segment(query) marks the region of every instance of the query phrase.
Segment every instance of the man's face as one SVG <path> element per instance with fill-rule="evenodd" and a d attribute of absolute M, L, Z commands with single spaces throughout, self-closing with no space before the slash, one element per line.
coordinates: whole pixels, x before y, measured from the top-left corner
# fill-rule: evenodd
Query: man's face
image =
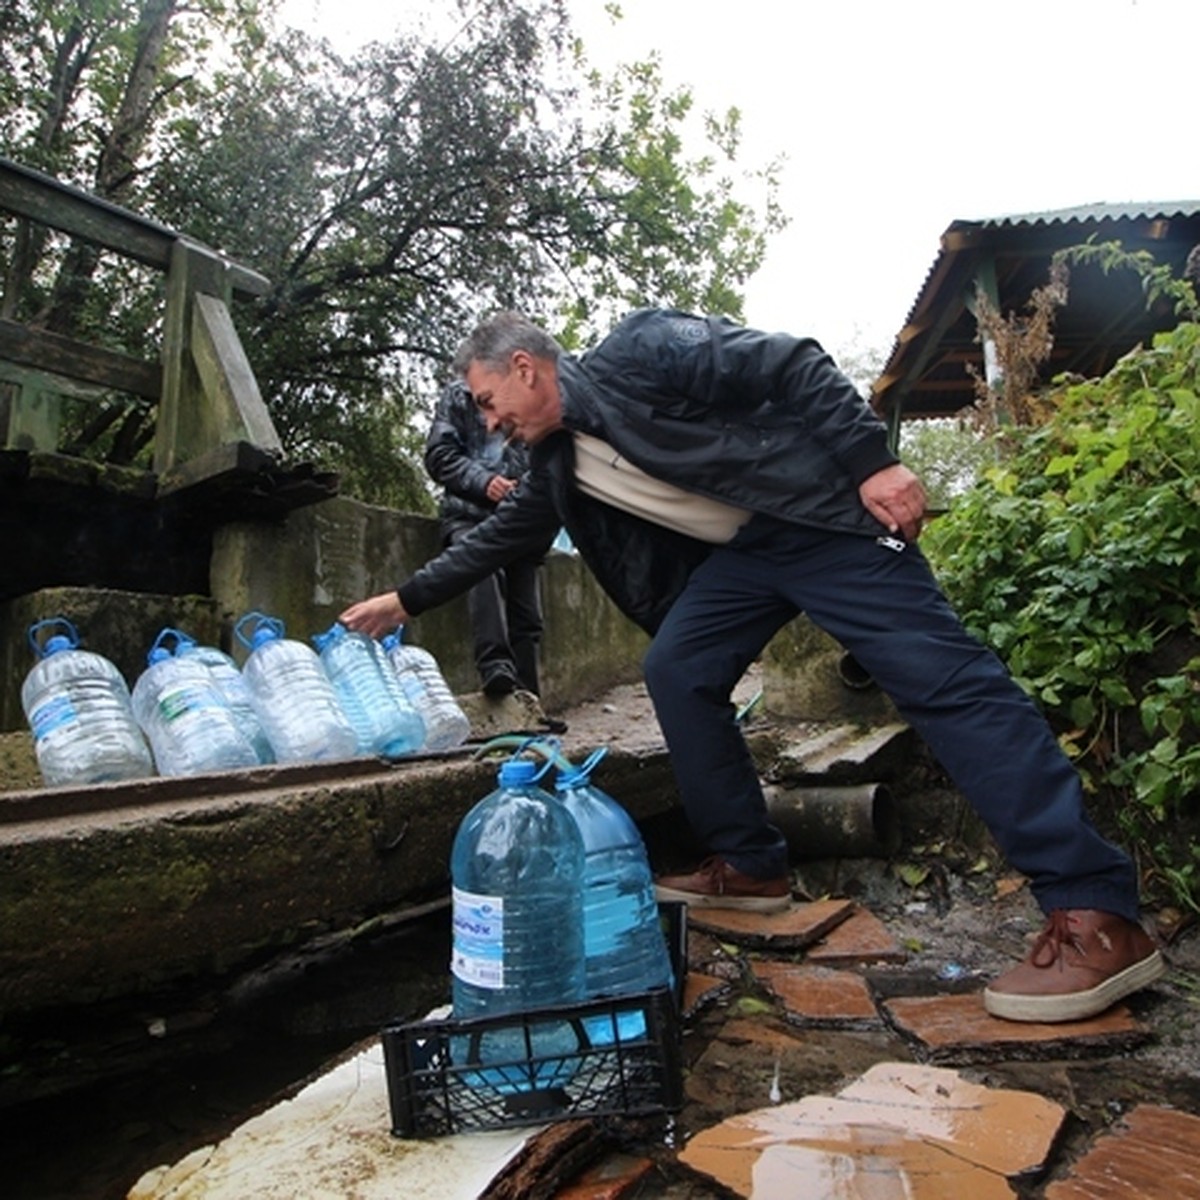
<path fill-rule="evenodd" d="M 561 426 L 561 410 L 555 370 L 552 363 L 533 358 L 522 350 L 512 354 L 507 371 L 499 371 L 477 360 L 466 370 L 465 381 L 491 432 L 499 430 L 507 437 L 516 438 L 531 446 Z"/>

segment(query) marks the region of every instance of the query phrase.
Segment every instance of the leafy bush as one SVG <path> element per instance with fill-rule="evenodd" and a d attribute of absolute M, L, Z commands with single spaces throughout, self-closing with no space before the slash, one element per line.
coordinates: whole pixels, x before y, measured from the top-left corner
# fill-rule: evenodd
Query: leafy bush
<path fill-rule="evenodd" d="M 1200 840 L 1196 835 L 1200 784 L 1200 324 L 1186 323 L 1123 359 L 1104 379 L 1055 385 L 1050 420 L 1036 429 L 1007 431 L 1014 450 L 929 529 L 926 546 L 947 591 L 970 628 L 1000 654 L 1024 688 L 1042 705 L 1098 802 L 1100 820 L 1112 822 L 1144 858 L 1150 879 L 1166 885 L 1176 901 L 1200 912 Z"/>

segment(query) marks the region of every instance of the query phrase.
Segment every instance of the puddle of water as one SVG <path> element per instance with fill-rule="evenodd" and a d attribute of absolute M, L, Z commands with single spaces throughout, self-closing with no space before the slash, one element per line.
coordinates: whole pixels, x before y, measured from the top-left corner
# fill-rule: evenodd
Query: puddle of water
<path fill-rule="evenodd" d="M 121 1200 L 142 1172 L 220 1138 L 378 1031 L 389 1020 L 413 1020 L 448 997 L 449 931 L 444 912 L 295 967 L 232 1001 L 230 992 L 172 997 L 159 1012 L 143 997 L 134 1005 L 60 1014 L 56 1025 L 21 1029 L 15 1056 L 12 1031 L 5 1049 L 9 1102 L 0 1111 L 5 1130 L 4 1191 L 9 1200 Z M 20 1093 L 42 1097 L 22 1103 L 12 1098 Z M 68 1080 L 94 1082 L 67 1090 Z"/>

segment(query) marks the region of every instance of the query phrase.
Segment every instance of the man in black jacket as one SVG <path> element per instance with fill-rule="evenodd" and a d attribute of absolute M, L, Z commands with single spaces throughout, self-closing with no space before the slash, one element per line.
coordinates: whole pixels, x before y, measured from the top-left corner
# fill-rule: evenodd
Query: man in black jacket
<path fill-rule="evenodd" d="M 438 512 L 444 546 L 456 545 L 513 493 L 528 465 L 528 447 L 496 430 L 491 431 L 464 384 L 456 379 L 441 394 L 427 439 L 424 460 L 429 476 L 444 489 Z M 539 569 L 549 542 L 539 549 L 507 563 L 469 589 L 468 600 L 475 663 L 484 693 L 495 698 L 521 688 L 539 695 L 539 651 L 543 625 L 539 585 Z"/>
<path fill-rule="evenodd" d="M 1135 868 L 1128 856 L 1099 836 L 1084 812 L 1080 780 L 1038 711 L 995 656 L 968 635 L 942 595 L 916 544 L 926 509 L 921 482 L 889 451 L 883 426 L 816 343 L 669 310 L 642 310 L 625 319 L 595 350 L 578 358 L 564 354 L 550 336 L 515 313 L 482 323 L 463 344 L 455 363 L 489 425 L 531 446 L 530 470 L 514 500 L 394 591 L 352 604 L 340 617 L 349 627 L 377 633 L 444 601 L 565 526 L 585 562 L 621 609 L 654 636 L 643 665 L 689 822 L 711 855 L 690 874 L 658 878 L 658 895 L 695 905 L 777 911 L 790 899 L 787 846 L 768 818 L 757 773 L 733 714 L 731 690 L 773 635 L 801 611 L 842 643 L 923 737 L 984 821 L 1013 866 L 1027 875 L 1048 920 L 1029 957 L 986 989 L 988 1011 L 1013 1020 L 1060 1021 L 1090 1016 L 1162 975 L 1163 959 L 1139 925 Z"/>

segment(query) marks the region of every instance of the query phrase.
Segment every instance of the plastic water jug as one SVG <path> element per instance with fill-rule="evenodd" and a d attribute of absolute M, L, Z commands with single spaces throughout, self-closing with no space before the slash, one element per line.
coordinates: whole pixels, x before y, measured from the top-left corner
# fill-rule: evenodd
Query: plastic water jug
<path fill-rule="evenodd" d="M 410 701 L 422 718 L 426 731 L 425 748 L 434 751 L 449 749 L 461 745 L 470 736 L 471 728 L 469 720 L 457 702 L 443 675 L 435 658 L 428 650 L 404 641 L 404 626 L 382 640 L 382 647 L 393 670 Z"/>
<path fill-rule="evenodd" d="M 283 621 L 257 612 L 246 613 L 235 626 L 235 634 L 250 651 L 242 672 L 256 713 L 279 763 L 352 758 L 356 755 L 357 737 L 315 652 L 302 642 L 286 638 Z"/>
<path fill-rule="evenodd" d="M 558 773 L 554 791 L 578 824 L 585 849 L 584 890 L 584 930 L 587 998 L 628 995 L 672 985 L 672 974 L 666 941 L 659 919 L 652 874 L 641 835 L 625 808 L 591 782 L 591 774 L 607 751 L 600 747 L 580 767 Z"/>
<path fill-rule="evenodd" d="M 155 774 L 151 752 L 134 717 L 128 687 L 118 668 L 102 655 L 80 649 L 78 633 L 68 619 L 57 617 L 34 623 L 28 630 L 29 643 L 39 661 L 25 679 L 21 692 L 22 706 L 34 737 L 37 761 L 44 781 L 50 786 L 81 785 L 141 778 Z M 45 642 L 40 637 L 52 630 Z"/>
<path fill-rule="evenodd" d="M 196 657 L 176 657 L 168 644 L 179 645 L 179 635 L 171 628 L 161 630 L 147 656 L 147 666 L 136 682 L 132 692 L 133 713 L 150 743 L 158 772 L 165 776 L 179 776 L 258 765 L 258 756 L 205 666 Z"/>
<path fill-rule="evenodd" d="M 474 806 L 461 822 L 452 849 L 453 918 L 452 977 L 453 1012 L 456 1019 L 503 1015 L 542 1007 L 578 1004 L 585 996 L 582 888 L 585 852 L 578 825 L 561 803 L 536 784 L 545 767 L 517 757 L 501 765 L 497 788 Z M 513 1090 L 539 1089 L 575 1069 L 570 1060 L 552 1057 L 577 1051 L 580 1042 L 569 1022 L 541 1024 L 536 1045 L 525 1047 L 523 1038 L 504 1029 L 487 1034 L 478 1046 L 458 1047 L 467 1060 L 490 1066 L 480 1077 L 494 1086 L 499 1073 Z M 530 1069 L 531 1053 L 540 1066 Z"/>
<path fill-rule="evenodd" d="M 178 639 L 174 654 L 179 658 L 193 658 L 207 669 L 214 683 L 233 713 L 237 722 L 255 750 L 259 762 L 266 764 L 274 762 L 274 752 L 255 712 L 248 687 L 235 660 L 216 646 L 203 645 L 182 631 L 176 631 Z"/>
<path fill-rule="evenodd" d="M 394 757 L 411 753 L 420 748 L 425 738 L 425 729 L 422 721 L 399 687 L 377 643 L 367 635 L 349 630 L 336 622 L 329 630 L 312 638 L 323 666 L 332 684 L 343 709 L 355 730 L 358 754 Z"/>

